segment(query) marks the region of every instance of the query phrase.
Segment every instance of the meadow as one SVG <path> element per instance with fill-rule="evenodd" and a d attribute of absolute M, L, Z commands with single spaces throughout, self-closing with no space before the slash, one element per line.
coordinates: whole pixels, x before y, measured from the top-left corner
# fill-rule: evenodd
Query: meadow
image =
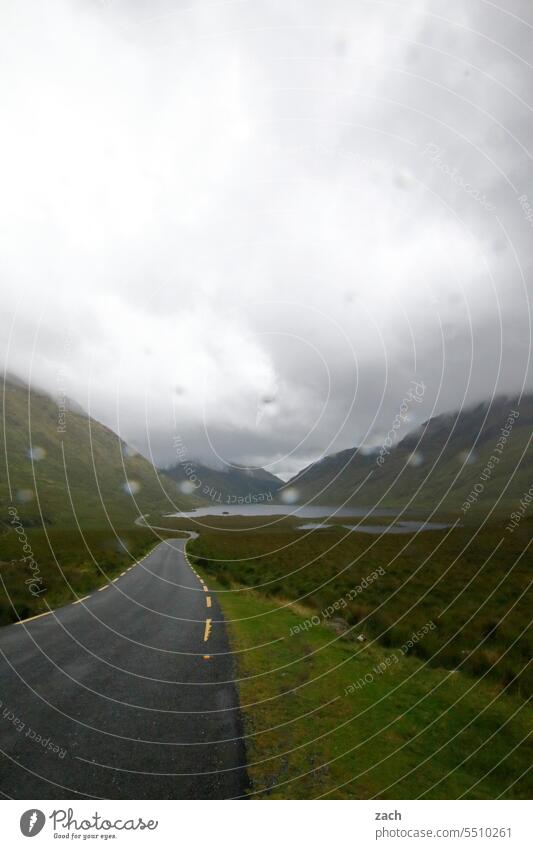
<path fill-rule="evenodd" d="M 479 527 L 469 526 L 409 535 L 387 534 L 376 536 L 347 532 L 340 527 L 310 532 L 297 531 L 289 519 L 250 529 L 236 519 L 224 530 L 214 530 L 204 523 L 200 537 L 188 546 L 202 567 L 217 579 L 223 593 L 248 587 L 265 598 L 275 611 L 281 602 L 302 611 L 303 618 L 316 615 L 343 631 L 344 640 L 371 639 L 386 647 L 402 646 L 411 635 L 431 620 L 436 626 L 408 651 L 433 666 L 460 670 L 473 676 L 486 675 L 500 686 L 525 698 L 531 695 L 533 676 L 529 662 L 532 656 L 530 595 L 532 519 L 525 520 L 513 534 L 506 532 L 504 519 Z M 365 587 L 362 582 L 378 570 L 383 571 Z M 324 617 L 321 612 L 337 604 L 332 614 Z"/>
<path fill-rule="evenodd" d="M 187 544 L 191 558 L 221 602 L 236 660 L 236 672 L 244 721 L 252 796 L 259 798 L 529 798 L 531 791 L 531 673 L 530 613 L 526 593 L 529 585 L 531 522 L 522 523 L 519 534 L 506 534 L 503 523 L 401 536 L 370 537 L 333 528 L 305 534 L 285 519 L 274 524 L 229 518 L 221 531 L 204 520 L 199 538 Z"/>
<path fill-rule="evenodd" d="M 417 799 L 456 799 L 531 798 L 531 705 L 484 678 L 474 679 L 460 671 L 436 669 L 414 656 L 395 651 L 397 662 L 390 662 L 393 651 L 374 643 L 354 646 L 322 623 L 306 631 L 296 631 L 302 616 L 285 606 L 272 613 L 272 604 L 253 592 L 220 595 L 236 660 L 236 670 L 245 732 L 251 798 L 270 799 Z M 211 590 L 219 591 L 216 580 L 209 576 Z"/>

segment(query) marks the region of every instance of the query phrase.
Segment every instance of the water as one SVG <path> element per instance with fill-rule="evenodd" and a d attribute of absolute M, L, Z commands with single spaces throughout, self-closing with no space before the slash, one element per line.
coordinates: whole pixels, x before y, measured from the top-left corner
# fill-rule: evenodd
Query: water
<path fill-rule="evenodd" d="M 371 534 L 380 534 L 384 533 L 395 534 L 408 534 L 420 530 L 442 530 L 451 526 L 449 524 L 411 521 L 401 521 L 394 524 L 388 525 L 344 525 L 330 526 L 320 523 L 308 523 L 298 526 L 297 530 L 302 530 L 325 529 L 329 527 L 341 527 L 355 532 Z"/>
<path fill-rule="evenodd" d="M 325 518 L 348 517 L 352 518 L 368 516 L 372 513 L 375 516 L 394 516 L 396 511 L 384 509 L 375 512 L 364 508 L 348 507 L 342 508 L 333 506 L 321 505 L 287 505 L 271 503 L 267 504 L 255 504 L 233 505 L 221 504 L 205 507 L 201 507 L 193 511 L 168 514 L 169 516 L 181 518 L 199 518 L 209 516 L 250 516 L 254 517 L 287 515 L 302 518 Z"/>

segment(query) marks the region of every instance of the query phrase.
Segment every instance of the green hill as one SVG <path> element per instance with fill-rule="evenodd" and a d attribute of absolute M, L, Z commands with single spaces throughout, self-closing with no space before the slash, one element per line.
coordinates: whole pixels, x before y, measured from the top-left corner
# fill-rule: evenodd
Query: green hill
<path fill-rule="evenodd" d="M 493 508 L 500 512 L 513 510 L 530 487 L 533 479 L 531 440 L 533 420 L 533 395 L 518 398 L 498 398 L 490 405 L 484 404 L 433 418 L 388 450 L 377 449 L 370 452 L 355 448 L 329 456 L 309 466 L 288 482 L 286 486 L 297 489 L 299 501 L 313 500 L 323 504 L 350 504 L 368 507 L 412 508 L 426 512 L 436 509 L 469 517 Z"/>
<path fill-rule="evenodd" d="M 58 403 L 43 392 L 27 387 L 15 379 L 4 383 L 1 432 L 2 472 L 0 479 L 0 624 L 8 624 L 75 600 L 110 581 L 144 554 L 157 542 L 161 533 L 134 523 L 140 512 L 155 517 L 178 507 L 188 509 L 199 503 L 198 499 L 188 498 L 180 493 L 175 482 L 158 472 L 146 458 L 131 451 L 114 432 L 86 414 L 72 402 Z"/>

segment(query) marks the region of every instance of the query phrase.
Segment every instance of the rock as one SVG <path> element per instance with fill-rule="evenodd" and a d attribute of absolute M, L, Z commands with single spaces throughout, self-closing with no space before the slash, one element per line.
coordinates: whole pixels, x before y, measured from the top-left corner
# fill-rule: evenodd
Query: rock
<path fill-rule="evenodd" d="M 336 617 L 331 619 L 327 621 L 327 624 L 336 634 L 341 635 L 345 633 L 350 627 L 347 621 L 340 617 Z"/>

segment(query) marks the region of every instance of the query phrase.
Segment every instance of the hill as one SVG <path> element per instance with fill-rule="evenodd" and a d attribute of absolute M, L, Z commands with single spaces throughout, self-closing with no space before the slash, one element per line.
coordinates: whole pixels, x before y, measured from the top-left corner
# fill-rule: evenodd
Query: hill
<path fill-rule="evenodd" d="M 439 415 L 425 422 L 417 431 L 410 433 L 396 445 L 369 450 L 353 448 L 328 456 L 309 466 L 289 481 L 285 486 L 297 489 L 299 501 L 313 501 L 324 504 L 349 504 L 367 507 L 413 508 L 427 513 L 436 508 L 469 517 L 493 507 L 498 511 L 514 509 L 531 485 L 533 474 L 531 439 L 533 420 L 533 395 L 517 398 L 498 398 L 490 404 L 481 404 L 450 414 Z"/>
<path fill-rule="evenodd" d="M 175 507 L 188 508 L 196 502 L 179 492 L 175 482 L 158 472 L 146 458 L 130 449 L 116 433 L 88 415 L 75 403 L 55 400 L 40 390 L 30 389 L 18 380 L 8 379 L 3 388 L 3 414 L 0 428 L 3 472 L 0 478 L 0 508 L 5 518 L 9 506 L 14 506 L 26 527 L 38 526 L 73 527 L 78 521 L 82 527 L 104 527 L 110 523 L 128 525 L 141 513 L 163 513 Z"/>

